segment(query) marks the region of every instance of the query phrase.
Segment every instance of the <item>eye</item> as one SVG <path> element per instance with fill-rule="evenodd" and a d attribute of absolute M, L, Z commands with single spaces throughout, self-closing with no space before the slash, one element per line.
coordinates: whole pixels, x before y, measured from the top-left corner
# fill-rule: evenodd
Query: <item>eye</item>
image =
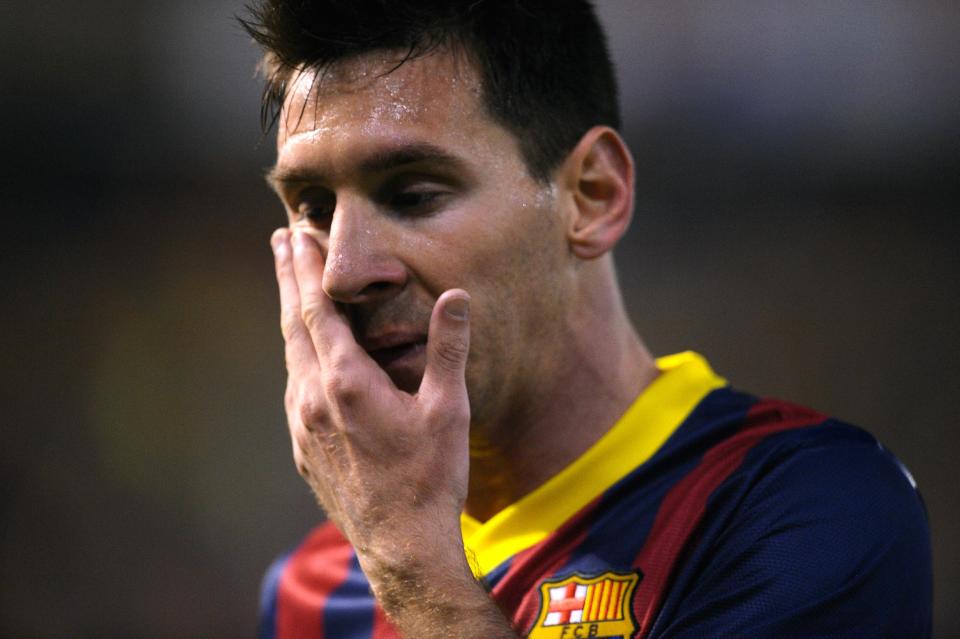
<path fill-rule="evenodd" d="M 392 206 L 401 209 L 405 209 L 422 207 L 431 203 L 441 196 L 441 193 L 430 191 L 407 191 L 395 194 L 391 201 Z"/>
<path fill-rule="evenodd" d="M 428 216 L 438 211 L 443 205 L 450 194 L 449 190 L 445 189 L 440 185 L 433 183 L 420 183 L 385 189 L 381 200 L 384 206 L 393 214 L 408 217 Z"/>
<path fill-rule="evenodd" d="M 305 200 L 298 205 L 296 215 L 298 220 L 305 220 L 315 225 L 328 225 L 334 213 L 336 206 L 336 200 L 332 197 L 323 197 L 321 198 L 310 198 Z"/>

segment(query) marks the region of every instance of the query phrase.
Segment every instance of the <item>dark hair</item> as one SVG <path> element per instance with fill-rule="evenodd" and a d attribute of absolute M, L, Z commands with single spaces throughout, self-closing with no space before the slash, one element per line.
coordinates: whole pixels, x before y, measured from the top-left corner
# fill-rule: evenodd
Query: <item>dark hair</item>
<path fill-rule="evenodd" d="M 604 34 L 589 0 L 261 0 L 247 7 L 250 16 L 239 19 L 245 30 L 266 50 L 262 64 L 267 83 L 263 95 L 261 118 L 265 131 L 274 125 L 297 69 L 323 70 L 338 60 L 375 50 L 396 49 L 406 52 L 399 64 L 443 46 L 465 52 L 479 71 L 485 107 L 493 119 L 515 135 L 531 176 L 545 181 L 589 128 L 600 123 L 618 128 L 620 121 L 615 78 Z"/>

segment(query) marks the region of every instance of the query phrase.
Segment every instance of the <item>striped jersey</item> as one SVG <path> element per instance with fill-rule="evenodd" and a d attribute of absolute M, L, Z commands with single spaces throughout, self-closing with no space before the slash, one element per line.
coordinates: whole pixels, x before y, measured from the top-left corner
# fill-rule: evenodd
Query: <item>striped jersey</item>
<path fill-rule="evenodd" d="M 760 637 L 929 637 L 931 630 L 931 550 L 925 509 L 907 468 L 865 431 L 793 404 L 754 397 L 731 388 L 700 356 L 689 352 L 657 359 L 661 374 L 597 443 L 549 481 L 483 523 L 463 514 L 462 530 L 470 566 L 521 636 L 533 639 Z M 262 592 L 260 635 L 265 639 L 383 639 L 398 636 L 374 599 L 352 548 L 332 524 L 324 523 L 269 569 Z"/>

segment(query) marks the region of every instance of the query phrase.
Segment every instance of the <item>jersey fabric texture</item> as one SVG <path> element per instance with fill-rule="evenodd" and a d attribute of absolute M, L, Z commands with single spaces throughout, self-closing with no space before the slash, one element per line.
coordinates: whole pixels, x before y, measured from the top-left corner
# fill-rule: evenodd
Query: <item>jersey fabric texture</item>
<path fill-rule="evenodd" d="M 931 553 L 926 512 L 911 476 L 900 462 L 866 432 L 799 406 L 740 393 L 712 372 L 702 357 L 690 352 L 657 359 L 661 374 L 596 444 L 548 482 L 484 523 L 463 515 L 462 528 L 469 563 L 520 635 L 536 639 L 596 637 L 680 638 L 727 637 L 929 637 L 931 630 Z M 352 548 L 331 523 L 324 523 L 269 569 L 262 591 L 260 635 L 264 638 L 380 639 L 397 636 L 371 594 Z"/>

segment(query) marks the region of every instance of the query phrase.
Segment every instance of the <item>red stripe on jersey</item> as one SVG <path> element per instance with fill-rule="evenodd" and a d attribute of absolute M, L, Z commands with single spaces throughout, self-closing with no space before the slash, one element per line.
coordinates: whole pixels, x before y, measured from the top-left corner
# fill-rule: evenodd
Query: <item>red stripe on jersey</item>
<path fill-rule="evenodd" d="M 351 547 L 331 523 L 327 522 L 314 530 L 291 556 L 285 568 L 278 587 L 276 621 L 277 639 L 323 639 L 323 611 L 330 594 L 342 584 L 348 575 L 353 552 Z"/>
<path fill-rule="evenodd" d="M 540 543 L 515 555 L 512 560 L 510 567 L 492 590 L 493 597 L 504 611 L 514 610 L 512 621 L 514 628 L 523 631 L 530 628 L 538 615 L 540 606 L 539 589 L 535 587 L 538 582 L 551 575 L 569 561 L 572 552 L 584 542 L 590 526 L 584 526 L 583 522 L 592 518 L 593 513 L 600 502 L 599 496 L 583 508 L 575 515 Z"/>
<path fill-rule="evenodd" d="M 524 600 L 529 593 L 531 585 L 528 581 L 535 577 L 532 572 L 535 568 L 537 562 L 531 562 L 530 557 L 535 555 L 536 545 L 520 552 L 513 556 L 510 567 L 492 590 L 490 594 L 509 618 L 509 611 L 513 611 L 511 622 L 514 628 L 519 630 L 527 627 L 520 622 L 528 623 L 527 618 L 534 619 L 538 611 L 538 601 L 534 606 L 532 611 L 527 609 L 530 604 Z"/>
<path fill-rule="evenodd" d="M 643 572 L 643 578 L 634 597 L 634 613 L 640 625 L 639 637 L 645 637 L 657 615 L 677 561 L 703 516 L 708 499 L 715 489 L 739 467 L 747 453 L 763 439 L 777 432 L 813 425 L 826 420 L 825 416 L 804 408 L 776 400 L 761 400 L 750 409 L 739 432 L 706 452 L 698 465 L 666 493 L 659 508 L 649 535 L 633 564 Z"/>
<path fill-rule="evenodd" d="M 385 613 L 377 601 L 374 605 L 374 618 L 371 639 L 400 639 L 398 632 L 387 619 Z"/>

